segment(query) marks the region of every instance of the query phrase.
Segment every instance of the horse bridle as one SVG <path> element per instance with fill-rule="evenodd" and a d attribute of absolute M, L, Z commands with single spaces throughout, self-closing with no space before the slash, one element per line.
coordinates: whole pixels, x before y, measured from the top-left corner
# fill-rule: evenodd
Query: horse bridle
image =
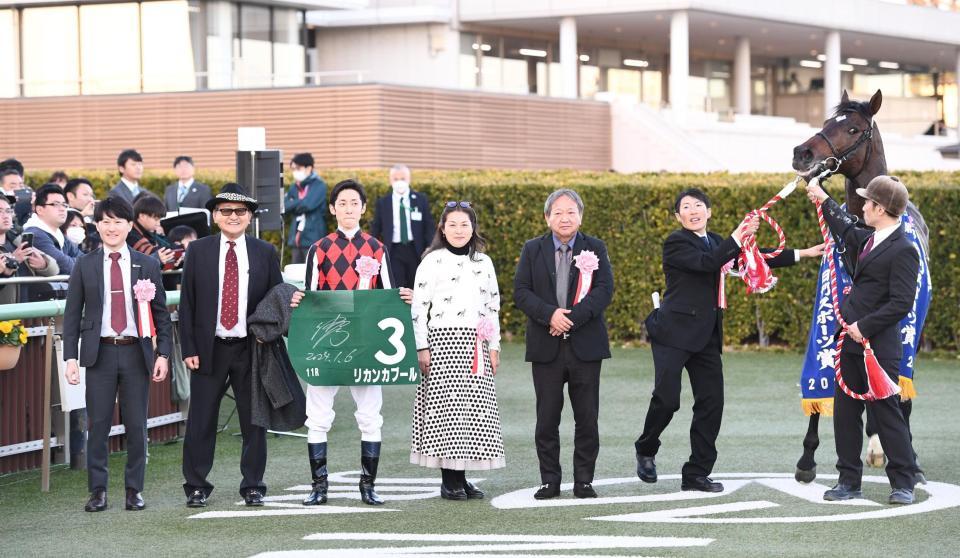
<path fill-rule="evenodd" d="M 852 180 L 862 173 L 872 153 L 872 143 L 871 141 L 874 128 L 873 118 L 867 119 L 869 126 L 861 132 L 860 137 L 849 147 L 841 153 L 821 129 L 815 135 L 820 137 L 827 144 L 830 149 L 832 157 L 824 160 L 820 164 L 824 164 L 831 158 L 836 161 L 836 167 L 828 172 L 822 179 L 825 180 L 837 172 L 840 166 L 847 160 L 865 143 L 867 143 L 867 153 L 860 168 L 857 173 L 850 176 Z M 854 110 L 847 110 L 842 113 L 853 113 L 862 116 L 860 113 Z"/>

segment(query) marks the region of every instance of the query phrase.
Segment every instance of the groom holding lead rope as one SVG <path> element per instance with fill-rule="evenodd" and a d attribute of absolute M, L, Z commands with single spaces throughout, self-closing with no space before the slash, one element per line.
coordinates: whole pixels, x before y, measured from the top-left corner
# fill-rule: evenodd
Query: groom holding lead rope
<path fill-rule="evenodd" d="M 904 234 L 900 219 L 907 206 L 908 194 L 904 185 L 895 177 L 881 175 L 870 181 L 866 188 L 857 188 L 856 193 L 867 200 L 863 207 L 864 221 L 873 231 L 855 227 L 857 220 L 830 198 L 815 179 L 807 185 L 808 198 L 817 205 L 823 231 L 827 237 L 825 224 L 846 250 L 854 250 L 851 291 L 844 299 L 839 311 L 840 324 L 846 326 L 838 337 L 842 347 L 837 358 L 837 389 L 834 394 L 834 427 L 839 476 L 837 485 L 824 493 L 824 500 L 833 501 L 861 498 L 863 415 L 866 404 L 874 414 L 880 439 L 889 459 L 886 470 L 892 488 L 889 504 L 913 504 L 916 465 L 908 428 L 895 396 L 899 388 L 876 397 L 875 391 L 884 388 L 867 381 L 870 370 L 877 362 L 895 386 L 897 382 L 902 350 L 898 324 L 911 310 L 917 286 L 920 255 Z M 835 275 L 831 280 L 836 297 Z M 876 359 L 869 355 L 871 346 Z M 843 343 L 844 336 L 852 342 Z"/>

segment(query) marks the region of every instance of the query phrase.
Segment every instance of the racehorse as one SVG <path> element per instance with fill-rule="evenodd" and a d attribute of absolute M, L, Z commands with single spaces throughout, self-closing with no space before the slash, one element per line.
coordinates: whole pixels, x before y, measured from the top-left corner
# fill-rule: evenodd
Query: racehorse
<path fill-rule="evenodd" d="M 822 129 L 803 143 L 794 148 L 792 166 L 807 182 L 827 171 L 824 181 L 835 173 L 845 176 L 845 202 L 848 211 L 862 219 L 864 200 L 854 192 L 858 188 L 865 188 L 875 176 L 888 174 L 884 149 L 879 129 L 874 119 L 882 104 L 882 92 L 878 90 L 868 102 L 851 101 L 845 91 L 831 118 L 825 121 Z M 801 482 L 812 482 L 816 476 L 815 452 L 819 444 L 819 413 L 810 413 L 807 432 L 803 441 L 803 453 L 797 464 L 796 479 Z M 921 213 L 911 201 L 906 210 L 907 216 L 912 222 L 924 254 L 928 254 L 929 231 Z M 908 417 L 910 400 L 900 403 Z"/>

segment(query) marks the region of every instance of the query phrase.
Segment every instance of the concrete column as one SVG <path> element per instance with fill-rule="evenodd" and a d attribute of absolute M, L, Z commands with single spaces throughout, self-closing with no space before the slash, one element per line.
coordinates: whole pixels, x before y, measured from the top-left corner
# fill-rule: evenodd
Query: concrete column
<path fill-rule="evenodd" d="M 840 103 L 842 92 L 840 62 L 841 64 L 841 43 L 839 31 L 829 31 L 826 36 L 824 51 L 826 59 L 823 64 L 824 78 L 824 111 L 823 118 L 826 119 L 836 105 Z"/>
<path fill-rule="evenodd" d="M 669 100 L 671 108 L 678 115 L 687 112 L 688 108 L 689 47 L 689 25 L 688 14 L 685 10 L 672 13 L 670 27 L 670 63 L 669 86 Z"/>
<path fill-rule="evenodd" d="M 578 98 L 578 67 L 579 63 L 578 54 L 576 21 L 574 17 L 565 17 L 560 20 L 559 43 L 560 64 L 561 68 L 562 96 L 569 98 Z"/>
<path fill-rule="evenodd" d="M 751 110 L 752 91 L 751 84 L 750 44 L 748 38 L 744 37 L 737 37 L 736 50 L 734 64 L 734 74 L 735 110 L 737 114 L 751 115 Z"/>

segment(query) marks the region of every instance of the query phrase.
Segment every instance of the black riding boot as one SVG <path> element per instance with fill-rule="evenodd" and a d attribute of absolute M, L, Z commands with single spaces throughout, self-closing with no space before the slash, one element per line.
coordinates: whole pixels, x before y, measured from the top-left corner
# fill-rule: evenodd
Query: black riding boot
<path fill-rule="evenodd" d="M 381 442 L 371 442 L 361 441 L 361 475 L 359 483 L 359 489 L 362 501 L 366 504 L 373 505 L 382 505 L 384 502 L 375 491 L 375 483 L 381 447 Z"/>
<path fill-rule="evenodd" d="M 301 503 L 304 505 L 319 505 L 327 502 L 328 485 L 327 458 L 327 442 L 321 443 L 308 443 L 308 453 L 312 478 L 312 493 Z"/>

